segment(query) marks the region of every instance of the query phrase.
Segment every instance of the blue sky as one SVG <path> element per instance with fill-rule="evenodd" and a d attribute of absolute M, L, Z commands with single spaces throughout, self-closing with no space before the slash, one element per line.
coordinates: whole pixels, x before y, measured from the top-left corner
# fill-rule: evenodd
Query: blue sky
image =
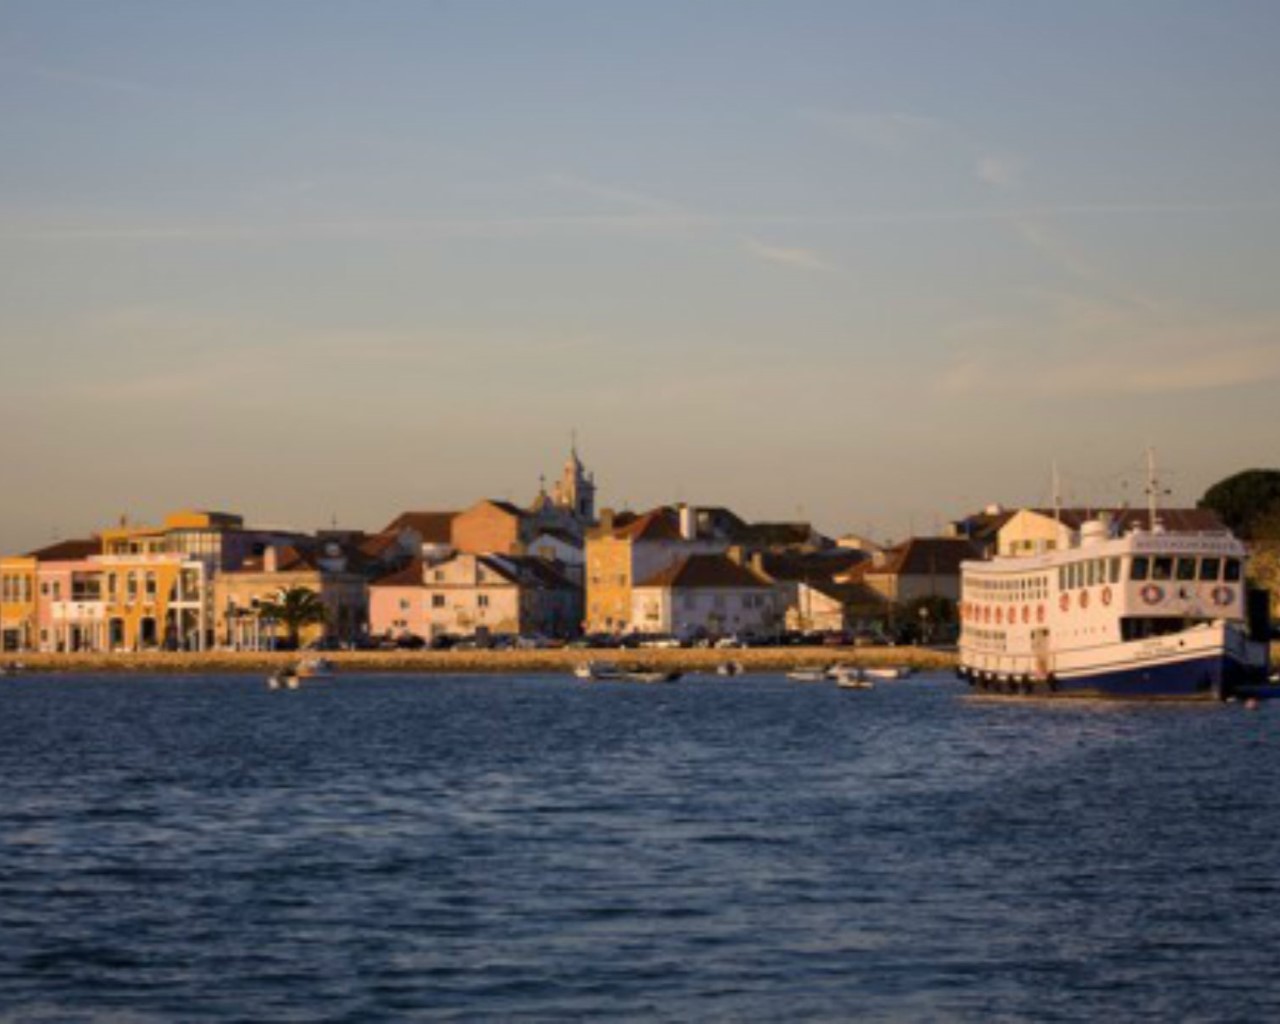
<path fill-rule="evenodd" d="M 1158 445 L 1177 499 L 1192 501 L 1213 481 L 1244 466 L 1275 464 L 1280 368 L 1280 61 L 1280 8 L 1272 3 L 485 2 L 245 2 L 0 0 L 0 548 L 12 550 L 97 527 L 125 512 L 144 519 L 190 504 L 240 510 L 254 521 L 379 526 L 403 508 L 457 507 L 483 494 L 525 500 L 558 465 L 574 427 L 609 505 L 682 499 L 727 504 L 754 518 L 812 517 L 823 526 L 899 537 L 988 502 L 1044 502 L 1055 459 L 1075 501 L 1112 502 L 1147 444 Z"/>

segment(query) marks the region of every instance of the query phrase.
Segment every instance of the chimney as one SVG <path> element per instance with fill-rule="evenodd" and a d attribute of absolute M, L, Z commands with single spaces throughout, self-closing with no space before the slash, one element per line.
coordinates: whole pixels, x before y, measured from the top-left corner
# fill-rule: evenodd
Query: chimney
<path fill-rule="evenodd" d="M 697 525 L 696 509 L 686 504 L 680 504 L 679 509 L 679 528 L 681 540 L 692 541 L 697 539 Z"/>
<path fill-rule="evenodd" d="M 275 574 L 278 570 L 278 552 L 275 545 L 269 545 L 264 548 L 263 557 L 263 567 L 265 572 Z"/>

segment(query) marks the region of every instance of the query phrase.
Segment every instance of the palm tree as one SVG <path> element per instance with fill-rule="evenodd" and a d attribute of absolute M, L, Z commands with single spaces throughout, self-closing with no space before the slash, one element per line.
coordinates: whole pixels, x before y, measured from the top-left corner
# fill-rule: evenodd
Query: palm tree
<path fill-rule="evenodd" d="M 287 589 L 281 589 L 274 598 L 258 603 L 258 614 L 260 618 L 276 620 L 286 628 L 289 642 L 292 647 L 297 648 L 301 631 L 305 626 L 327 623 L 327 610 L 319 594 L 308 587 L 298 586 Z"/>

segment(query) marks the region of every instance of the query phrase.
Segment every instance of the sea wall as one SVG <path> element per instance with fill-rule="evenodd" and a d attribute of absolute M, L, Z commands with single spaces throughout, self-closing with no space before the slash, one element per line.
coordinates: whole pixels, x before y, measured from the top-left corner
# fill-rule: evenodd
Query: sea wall
<path fill-rule="evenodd" d="M 339 672 L 386 672 L 436 674 L 459 673 L 569 673 L 574 666 L 589 660 L 685 671 L 711 671 L 726 661 L 739 661 L 747 671 L 767 672 L 828 665 L 834 663 L 857 665 L 908 665 L 920 670 L 947 670 L 955 667 L 955 653 L 909 647 L 840 649 L 814 648 L 757 648 L 738 650 L 691 649 L 482 651 L 370 651 L 326 653 Z M 49 672 L 180 673 L 259 673 L 297 663 L 297 653 L 235 652 L 182 653 L 148 652 L 121 654 L 25 654 L 17 657 L 27 670 Z"/>

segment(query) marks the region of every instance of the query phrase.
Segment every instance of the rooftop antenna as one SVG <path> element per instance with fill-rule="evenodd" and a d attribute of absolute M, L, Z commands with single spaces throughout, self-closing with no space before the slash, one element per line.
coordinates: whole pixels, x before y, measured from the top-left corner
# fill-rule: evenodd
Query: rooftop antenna
<path fill-rule="evenodd" d="M 1060 478 L 1057 464 L 1055 459 L 1052 465 L 1052 499 L 1055 521 L 1061 524 L 1062 503 Z"/>

